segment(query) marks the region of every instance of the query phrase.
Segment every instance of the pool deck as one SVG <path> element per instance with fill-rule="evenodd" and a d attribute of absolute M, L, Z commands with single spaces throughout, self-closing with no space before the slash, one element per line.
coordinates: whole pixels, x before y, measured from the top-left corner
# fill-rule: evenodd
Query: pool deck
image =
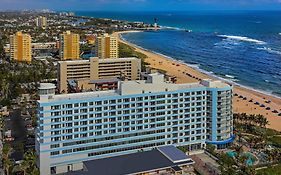
<path fill-rule="evenodd" d="M 218 175 L 220 171 L 219 170 L 219 164 L 213 159 L 205 153 L 201 153 L 203 154 L 198 154 L 190 156 L 192 157 L 192 158 L 196 163 L 194 165 L 195 169 L 200 173 L 206 175 Z"/>

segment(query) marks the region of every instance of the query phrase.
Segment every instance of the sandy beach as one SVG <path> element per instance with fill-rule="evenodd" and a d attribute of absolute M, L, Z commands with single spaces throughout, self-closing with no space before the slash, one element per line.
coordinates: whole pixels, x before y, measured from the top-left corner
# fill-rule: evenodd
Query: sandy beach
<path fill-rule="evenodd" d="M 234 85 L 234 94 L 239 94 L 233 98 L 233 111 L 236 113 L 259 114 L 264 115 L 268 120 L 270 124 L 266 127 L 281 131 L 281 116 L 278 116 L 278 114 L 281 113 L 281 98 L 279 98 L 256 91 L 249 89 L 236 85 Z M 147 55 L 148 58 L 145 61 L 150 64 L 151 68 L 159 69 L 167 71 L 168 75 L 177 77 L 177 83 L 184 83 L 197 82 L 201 79 L 218 79 L 199 71 L 198 69 L 194 68 L 182 63 L 168 58 L 159 54 L 156 54 L 138 47 L 128 42 L 121 39 L 120 34 L 124 33 L 133 32 L 139 32 L 137 31 L 126 31 L 124 32 L 119 32 L 112 34 L 117 36 L 119 41 L 127 44 L 131 46 L 136 48 L 137 51 Z M 272 110 L 277 110 L 278 113 L 273 113 Z M 261 103 L 266 107 L 260 107 Z M 269 106 L 270 110 L 266 110 Z M 254 103 L 258 102 L 259 105 Z"/>

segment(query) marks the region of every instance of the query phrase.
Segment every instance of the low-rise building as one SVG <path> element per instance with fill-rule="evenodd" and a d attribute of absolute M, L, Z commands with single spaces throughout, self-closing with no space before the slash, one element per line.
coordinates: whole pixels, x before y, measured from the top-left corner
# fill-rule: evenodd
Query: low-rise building
<path fill-rule="evenodd" d="M 94 86 L 93 80 L 106 80 L 107 83 L 110 80 L 118 78 L 121 80 L 136 80 L 140 79 L 141 65 L 141 60 L 136 58 L 130 58 L 108 59 L 91 58 L 88 60 L 64 61 L 60 61 L 58 64 L 58 84 L 59 92 L 67 93 L 69 89 L 69 80 L 73 80 L 76 81 L 77 87 L 79 89 L 90 90 L 88 89 L 96 90 L 96 86 Z"/>
<path fill-rule="evenodd" d="M 82 171 L 72 172 L 67 173 L 66 175 L 124 175 L 122 174 L 142 175 L 146 174 L 147 175 L 166 174 L 173 175 L 178 175 L 194 173 L 194 170 L 192 166 L 194 162 L 191 158 L 184 153 L 173 146 L 164 146 L 162 147 L 158 147 L 155 149 L 148 151 L 141 152 L 118 156 L 101 159 L 93 160 L 84 162 L 84 167 Z M 110 168 L 107 167 L 110 165 Z"/>

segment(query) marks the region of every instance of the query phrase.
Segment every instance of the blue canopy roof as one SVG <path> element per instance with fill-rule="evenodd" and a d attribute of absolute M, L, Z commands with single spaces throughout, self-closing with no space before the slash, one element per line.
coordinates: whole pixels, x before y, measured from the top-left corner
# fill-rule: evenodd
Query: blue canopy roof
<path fill-rule="evenodd" d="M 229 139 L 225 140 L 217 141 L 206 141 L 207 144 L 224 145 L 225 144 L 231 143 L 235 140 L 236 136 L 234 135 L 232 135 Z"/>

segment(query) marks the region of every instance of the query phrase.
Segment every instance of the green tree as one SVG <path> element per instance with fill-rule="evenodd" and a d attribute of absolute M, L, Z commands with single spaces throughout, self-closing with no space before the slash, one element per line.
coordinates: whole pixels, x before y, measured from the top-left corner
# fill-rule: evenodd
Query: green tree
<path fill-rule="evenodd" d="M 24 154 L 24 158 L 22 164 L 23 162 L 23 168 L 25 168 L 25 165 L 28 165 L 27 169 L 25 169 L 26 173 L 29 175 L 37 175 L 37 174 L 39 175 L 39 171 L 36 165 L 36 161 L 37 157 L 35 151 L 33 150 L 29 150 Z"/>
<path fill-rule="evenodd" d="M 12 149 L 10 145 L 6 144 L 3 145 L 2 153 L 3 163 L 4 169 L 7 175 L 10 175 L 11 174 L 10 171 L 13 165 L 13 164 L 9 157 L 12 152 Z"/>

